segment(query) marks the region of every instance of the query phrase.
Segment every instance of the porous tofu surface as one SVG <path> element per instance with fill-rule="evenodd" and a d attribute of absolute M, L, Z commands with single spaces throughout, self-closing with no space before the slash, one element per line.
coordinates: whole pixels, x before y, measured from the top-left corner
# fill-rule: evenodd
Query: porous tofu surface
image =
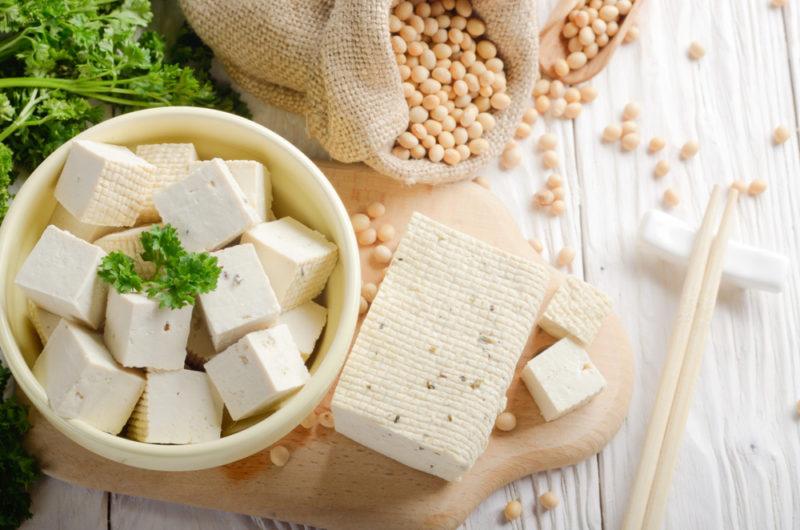
<path fill-rule="evenodd" d="M 286 324 L 289 328 L 290 332 L 302 355 L 304 360 L 307 360 L 312 353 L 326 323 L 327 315 L 327 308 L 312 301 L 310 301 L 284 312 L 278 317 L 277 324 Z"/>
<path fill-rule="evenodd" d="M 276 321 L 281 312 L 281 308 L 271 287 L 271 283 L 259 261 L 252 244 L 243 244 L 230 247 L 214 253 L 222 270 L 217 282 L 217 287 L 214 291 L 200 295 L 199 299 L 212 342 L 217 351 L 221 351 L 250 332 L 266 328 Z"/>
<path fill-rule="evenodd" d="M 133 259 L 137 273 L 146 277 L 150 277 L 155 271 L 154 265 L 150 262 L 144 261 L 141 255 L 143 251 L 143 246 L 141 240 L 141 234 L 151 229 L 155 225 L 146 225 L 108 234 L 98 239 L 93 243 L 103 249 L 107 254 L 115 251 L 120 251 Z"/>
<path fill-rule="evenodd" d="M 62 319 L 63 318 L 39 307 L 33 301 L 28 300 L 27 304 L 29 317 L 42 343 L 46 344 L 49 338 Z"/>
<path fill-rule="evenodd" d="M 271 179 L 269 171 L 264 165 L 257 161 L 249 160 L 225 160 L 225 163 L 242 190 L 249 204 L 253 207 L 261 222 L 265 221 L 270 218 L 272 203 Z M 198 161 L 191 164 L 192 171 L 200 165 L 209 163 L 209 161 Z"/>
<path fill-rule="evenodd" d="M 204 364 L 209 360 L 215 356 L 217 352 L 211 339 L 205 320 L 201 306 L 198 302 L 193 308 L 192 317 L 190 323 L 190 329 L 186 349 L 186 364 L 195 369 L 202 369 Z"/>
<path fill-rule="evenodd" d="M 496 416 L 505 407 L 506 395 L 516 365 L 531 332 L 551 275 L 547 267 L 506 253 L 415 212 L 412 217 L 378 293 L 366 317 L 339 380 L 331 405 L 337 431 L 361 444 L 413 468 L 453 481 L 467 471 L 485 450 Z"/>
<path fill-rule="evenodd" d="M 547 332 L 557 338 L 569 336 L 583 345 L 587 345 L 591 343 L 600 329 L 605 319 L 611 311 L 611 304 L 607 295 L 589 284 L 573 276 L 567 276 L 555 293 L 546 307 L 539 324 Z"/>
<path fill-rule="evenodd" d="M 79 222 L 104 226 L 133 226 L 143 209 L 152 188 L 156 167 L 136 155 L 125 147 L 86 140 L 73 140 L 69 153 L 55 190 L 56 198 Z"/>
<path fill-rule="evenodd" d="M 104 333 L 105 343 L 116 360 L 123 366 L 167 370 L 183 369 L 193 307 L 188 305 L 180 309 L 160 308 L 158 301 L 151 299 L 144 295 L 135 293 L 120 294 L 112 288 L 109 295 Z"/>
<path fill-rule="evenodd" d="M 100 238 L 119 229 L 118 227 L 100 226 L 80 222 L 68 211 L 60 204 L 57 203 L 49 222 L 49 223 L 63 230 L 71 233 L 77 237 L 91 243 Z"/>
<path fill-rule="evenodd" d="M 232 418 L 238 420 L 264 412 L 280 399 L 303 386 L 309 378 L 308 371 L 286 325 L 279 325 L 269 329 L 250 333 L 205 364 L 205 369 L 221 396 Z"/>
<path fill-rule="evenodd" d="M 183 245 L 189 251 L 208 251 L 218 249 L 233 241 L 260 220 L 253 209 L 247 202 L 243 192 L 222 160 L 216 159 L 200 166 L 183 180 L 156 191 L 153 195 L 153 200 L 163 222 L 175 227 Z"/>
<path fill-rule="evenodd" d="M 152 193 L 175 182 L 182 180 L 188 176 L 191 166 L 198 158 L 194 145 L 190 143 L 162 143 L 158 144 L 144 144 L 136 146 L 135 154 L 152 164 L 156 167 L 151 192 L 145 203 L 144 209 L 138 220 L 148 222 L 157 221 L 159 217 L 152 200 Z"/>
<path fill-rule="evenodd" d="M 570 338 L 563 338 L 530 360 L 523 369 L 521 377 L 539 408 L 545 420 L 552 421 L 582 406 L 604 389 L 607 383 L 585 350 Z"/>
<path fill-rule="evenodd" d="M 316 298 L 323 290 L 338 258 L 337 246 L 320 233 L 307 227 L 290 216 L 278 220 L 256 225 L 242 236 L 242 242 L 253 244 L 282 307 L 287 310 Z"/>
<path fill-rule="evenodd" d="M 127 430 L 128 437 L 142 442 L 162 444 L 191 444 L 212 441 L 220 438 L 223 413 L 223 403 L 204 372 L 181 369 L 167 371 L 149 370 L 144 392 L 131 417 Z"/>
<path fill-rule="evenodd" d="M 126 423 L 144 388 L 144 379 L 138 371 L 121 367 L 117 364 L 103 344 L 101 337 L 75 324 L 62 320 L 55 329 L 33 367 L 33 374 L 44 388 L 51 406 L 58 415 L 68 419 L 78 419 L 103 431 L 117 435 Z"/>
<path fill-rule="evenodd" d="M 16 277 L 15 282 L 34 303 L 52 313 L 81 322 L 94 329 L 100 328 L 104 317 L 108 287 L 95 273 L 105 253 L 101 248 L 86 242 L 69 233 L 50 225 L 46 229 L 23 264 Z"/>

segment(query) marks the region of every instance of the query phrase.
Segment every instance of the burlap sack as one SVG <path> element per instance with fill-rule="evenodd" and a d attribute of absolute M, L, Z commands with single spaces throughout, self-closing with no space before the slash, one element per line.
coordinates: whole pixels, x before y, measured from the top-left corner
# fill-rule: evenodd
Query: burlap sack
<path fill-rule="evenodd" d="M 495 115 L 498 124 L 485 138 L 491 143 L 488 152 L 453 166 L 422 160 L 400 160 L 390 153 L 396 137 L 407 128 L 408 108 L 402 95 L 400 78 L 390 43 L 388 19 L 393 0 L 181 0 L 181 6 L 194 29 L 213 50 L 237 84 L 263 101 L 305 115 L 310 135 L 319 140 L 332 157 L 343 162 L 365 162 L 380 172 L 407 182 L 436 184 L 470 178 L 491 159 L 495 158 L 512 135 L 530 98 L 533 83 L 538 72 L 538 24 L 533 0 L 473 0 L 473 6 L 486 23 L 488 37 L 496 44 L 507 71 L 507 92 L 513 100 L 509 108 Z"/>

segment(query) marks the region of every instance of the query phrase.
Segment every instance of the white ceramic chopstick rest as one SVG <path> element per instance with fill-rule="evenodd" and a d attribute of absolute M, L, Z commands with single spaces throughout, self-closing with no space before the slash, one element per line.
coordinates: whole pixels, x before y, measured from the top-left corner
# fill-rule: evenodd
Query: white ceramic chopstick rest
<path fill-rule="evenodd" d="M 788 257 L 753 246 L 730 241 L 726 253 L 723 272 L 723 281 L 744 288 L 749 288 L 781 293 L 787 281 L 790 265 Z M 639 229 L 639 240 L 643 248 L 667 261 L 684 265 L 687 263 L 695 236 L 695 231 L 678 218 L 659 210 L 650 210 L 643 216 Z"/>

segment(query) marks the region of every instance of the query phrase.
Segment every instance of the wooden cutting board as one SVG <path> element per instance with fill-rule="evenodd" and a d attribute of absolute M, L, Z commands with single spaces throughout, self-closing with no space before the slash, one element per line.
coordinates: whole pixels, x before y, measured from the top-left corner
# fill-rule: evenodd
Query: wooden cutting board
<path fill-rule="evenodd" d="M 472 470 L 459 482 L 450 483 L 403 466 L 318 425 L 310 431 L 299 427 L 280 442 L 292 450 L 291 461 L 281 469 L 270 464 L 268 450 L 226 466 L 196 472 L 158 472 L 129 467 L 92 454 L 57 432 L 39 414 L 33 414 L 33 427 L 27 442 L 48 475 L 90 488 L 308 524 L 329 529 L 455 529 L 484 498 L 504 484 L 535 472 L 574 464 L 598 452 L 617 431 L 626 414 L 632 390 L 633 356 L 625 331 L 614 314 L 608 318 L 588 352 L 608 381 L 607 389 L 586 406 L 554 422 L 545 423 L 520 379 L 516 376 L 509 391 L 509 408 L 518 418 L 518 427 L 510 433 L 495 432 L 487 449 Z M 437 187 L 423 186 L 407 187 L 380 176 L 365 166 L 319 163 L 351 213 L 362 211 L 375 200 L 385 203 L 388 213 L 378 221 L 393 223 L 400 236 L 412 212 L 416 210 L 514 254 L 539 260 L 519 231 L 511 215 L 491 192 L 472 181 Z M 518 371 L 536 353 L 554 341 L 538 328 L 532 335 L 519 362 Z M 364 280 L 377 282 L 381 275 L 369 258 L 369 249 L 361 249 Z M 554 269 L 551 294 L 562 276 Z M 328 397 L 317 410 L 327 408 Z"/>

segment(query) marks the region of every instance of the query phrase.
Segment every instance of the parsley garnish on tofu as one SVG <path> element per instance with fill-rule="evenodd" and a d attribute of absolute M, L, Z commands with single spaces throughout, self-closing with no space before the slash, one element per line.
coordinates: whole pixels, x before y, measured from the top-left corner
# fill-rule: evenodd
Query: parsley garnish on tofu
<path fill-rule="evenodd" d="M 150 278 L 143 278 L 135 271 L 135 263 L 133 259 L 119 251 L 112 252 L 105 257 L 98 268 L 98 275 L 121 294 L 135 292 L 144 293 L 150 298 L 158 301 L 161 308 L 177 309 L 194 304 L 197 295 L 213 291 L 216 287 L 221 268 L 217 264 L 217 258 L 205 252 L 197 253 L 189 253 L 182 247 L 175 228 L 168 224 L 164 226 L 155 226 L 140 235 L 143 248 L 141 256 L 143 260 L 153 263 L 155 271 Z"/>
<path fill-rule="evenodd" d="M 30 508 L 31 501 L 29 489 L 39 475 L 39 468 L 34 458 L 26 452 L 22 444 L 22 438 L 30 427 L 27 415 L 27 409 L 13 397 L 4 398 L 5 390 L 11 375 L 7 368 L 0 364 L 0 529 L 17 528 L 25 520 L 31 517 Z"/>

